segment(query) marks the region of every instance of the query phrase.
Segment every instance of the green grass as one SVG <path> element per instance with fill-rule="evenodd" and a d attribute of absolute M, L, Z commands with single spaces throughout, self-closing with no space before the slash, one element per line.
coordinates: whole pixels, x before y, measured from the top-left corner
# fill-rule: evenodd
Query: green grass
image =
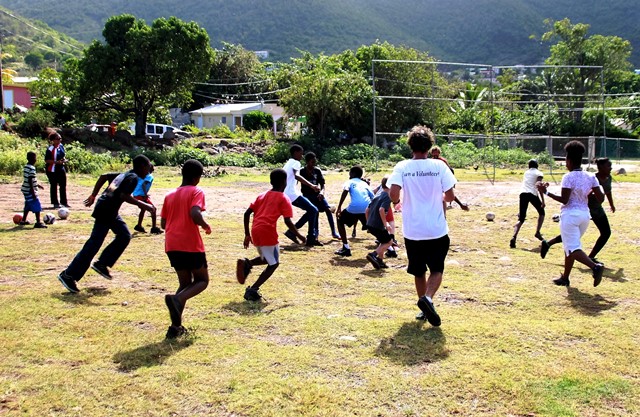
<path fill-rule="evenodd" d="M 390 270 L 375 272 L 364 258 L 374 242 L 362 231 L 352 243 L 353 257 L 341 259 L 333 255 L 337 243 L 309 250 L 282 242 L 281 266 L 262 289 L 265 303 L 248 303 L 242 299 L 244 288 L 235 281 L 235 259 L 256 254 L 254 248 L 242 249 L 242 214 L 253 197 L 268 187 L 268 175 L 258 171 L 235 171 L 223 177 L 203 179 L 213 234 L 205 237 L 211 280 L 208 290 L 188 303 L 183 319 L 192 334 L 176 341 L 164 341 L 169 319 L 162 295 L 175 290 L 178 281 L 163 252 L 163 236 L 136 235 L 113 271 L 114 281 L 106 281 L 91 271 L 78 283 L 82 291 L 76 295 L 67 294 L 55 278 L 81 247 L 93 226 L 89 210 L 75 207 L 70 218 L 44 230 L 21 229 L 6 221 L 0 224 L 0 415 L 113 416 L 150 415 L 281 416 L 495 416 L 632 416 L 640 414 L 640 361 L 638 329 L 640 286 L 638 282 L 640 233 L 637 224 L 640 187 L 627 181 L 613 186 L 618 212 L 609 216 L 614 234 L 600 256 L 607 267 L 602 285 L 593 289 L 589 272 L 583 265 L 574 268 L 570 289 L 556 287 L 550 283 L 563 270 L 561 248 L 553 247 L 545 260 L 540 259 L 534 234 L 535 211 L 523 226 L 515 251 L 508 248 L 516 213 L 521 172 L 506 172 L 494 186 L 475 170 L 455 170 L 462 181 L 455 187 L 462 200 L 472 203 L 471 211 L 449 210 L 451 245 L 443 284 L 434 301 L 444 322 L 439 329 L 414 320 L 416 312 L 413 279 L 405 273 L 406 257 L 389 260 Z M 180 183 L 176 170 L 160 168 L 152 193 L 157 204 L 166 192 Z M 346 172 L 327 174 L 330 201 L 336 203 Z M 81 197 L 88 193 L 96 178 L 72 175 Z M 548 220 L 542 230 L 548 238 L 558 233 L 558 225 Z M 592 224 L 582 242 L 590 249 L 597 235 Z M 135 224 L 136 209 L 125 207 L 122 213 L 130 226 Z M 496 222 L 487 222 L 483 215 L 488 211 L 496 212 Z M 329 235 L 325 217 L 321 217 L 321 232 Z M 252 283 L 262 268 L 256 267 L 247 281 Z M 560 207 L 549 202 L 549 219 Z M 4 218 L 9 220 L 10 208 L 3 204 Z"/>

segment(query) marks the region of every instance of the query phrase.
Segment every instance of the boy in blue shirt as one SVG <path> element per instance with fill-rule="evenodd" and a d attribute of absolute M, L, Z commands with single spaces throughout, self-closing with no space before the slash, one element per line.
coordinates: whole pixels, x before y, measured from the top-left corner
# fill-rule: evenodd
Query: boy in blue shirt
<path fill-rule="evenodd" d="M 148 194 L 153 182 L 154 178 L 152 174 L 154 171 L 154 167 L 152 163 L 149 169 L 149 173 L 143 178 L 139 178 L 136 188 L 132 194 L 135 199 L 146 203 L 155 207 Z M 155 234 L 159 234 L 163 233 L 161 229 L 157 227 L 157 216 L 155 212 L 151 212 L 152 226 L 150 233 Z M 134 230 L 142 233 L 146 233 L 146 231 L 142 225 L 142 223 L 146 210 L 141 209 L 138 219 L 138 223 L 134 228 Z"/>
<path fill-rule="evenodd" d="M 351 227 L 359 221 L 363 224 L 366 224 L 366 219 L 365 212 L 371 201 L 374 195 L 368 184 L 362 178 L 364 172 L 361 166 L 356 165 L 351 168 L 349 173 L 350 179 L 344 184 L 342 194 L 336 212 L 338 229 L 343 245 L 341 249 L 334 253 L 341 256 L 351 256 L 351 251 L 347 239 L 345 225 Z M 347 195 L 350 195 L 350 203 L 346 209 L 342 211 L 342 205 Z"/>

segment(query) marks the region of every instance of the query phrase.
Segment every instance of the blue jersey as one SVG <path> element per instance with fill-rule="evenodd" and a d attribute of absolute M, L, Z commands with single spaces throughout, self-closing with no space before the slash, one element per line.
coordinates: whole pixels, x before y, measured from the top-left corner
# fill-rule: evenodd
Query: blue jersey
<path fill-rule="evenodd" d="M 152 174 L 148 174 L 145 178 L 139 178 L 135 189 L 132 195 L 135 197 L 142 197 L 148 194 L 149 191 L 153 182 L 153 178 Z"/>
<path fill-rule="evenodd" d="M 368 184 L 359 178 L 352 178 L 344 184 L 343 189 L 349 192 L 350 198 L 350 203 L 346 210 L 350 213 L 355 214 L 361 214 L 365 213 L 366 209 L 369 205 L 374 195 Z"/>

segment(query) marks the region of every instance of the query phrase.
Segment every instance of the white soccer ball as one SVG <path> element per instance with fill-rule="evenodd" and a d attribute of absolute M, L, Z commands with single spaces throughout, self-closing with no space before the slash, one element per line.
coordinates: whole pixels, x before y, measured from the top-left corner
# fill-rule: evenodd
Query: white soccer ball
<path fill-rule="evenodd" d="M 56 219 L 54 215 L 50 213 L 48 213 L 43 216 L 43 222 L 46 224 L 52 224 L 54 223 Z"/>
<path fill-rule="evenodd" d="M 492 212 L 488 212 L 487 211 L 486 216 L 487 221 L 493 221 L 495 218 L 495 214 Z"/>
<path fill-rule="evenodd" d="M 60 219 L 67 219 L 69 215 L 69 211 L 68 209 L 63 207 L 58 210 L 58 215 Z"/>
<path fill-rule="evenodd" d="M 559 214 L 555 214 L 552 216 L 552 220 L 555 222 L 559 222 L 560 220 L 560 216 Z"/>

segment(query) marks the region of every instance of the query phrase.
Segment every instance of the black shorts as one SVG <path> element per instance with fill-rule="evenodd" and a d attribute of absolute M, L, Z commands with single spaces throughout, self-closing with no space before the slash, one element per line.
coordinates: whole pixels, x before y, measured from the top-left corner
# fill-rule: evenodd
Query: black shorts
<path fill-rule="evenodd" d="M 444 263 L 449 249 L 450 241 L 449 236 L 446 235 L 440 238 L 429 240 L 412 240 L 405 238 L 405 244 L 408 261 L 407 272 L 412 275 L 417 276 L 421 276 L 426 273 L 427 269 L 432 273 L 442 273 L 444 270 Z"/>
<path fill-rule="evenodd" d="M 206 258 L 206 254 L 203 252 L 189 252 L 175 251 L 171 251 L 166 253 L 170 261 L 171 266 L 177 271 L 184 270 L 195 270 L 208 267 Z"/>
<path fill-rule="evenodd" d="M 339 222 L 349 227 L 353 226 L 359 221 L 363 224 L 362 229 L 366 231 L 366 217 L 364 213 L 356 214 L 351 213 L 346 210 L 342 210 L 338 219 Z"/>
<path fill-rule="evenodd" d="M 530 193 L 520 193 L 519 204 L 519 212 L 518 219 L 520 222 L 524 222 L 526 218 L 526 215 L 529 203 L 534 206 L 540 216 L 544 216 L 546 211 L 542 207 L 542 203 L 538 196 Z"/>
<path fill-rule="evenodd" d="M 377 239 L 380 244 L 385 244 L 391 241 L 392 239 L 391 235 L 389 233 L 386 229 L 380 229 L 369 227 L 368 226 L 367 231 L 371 234 Z"/>

